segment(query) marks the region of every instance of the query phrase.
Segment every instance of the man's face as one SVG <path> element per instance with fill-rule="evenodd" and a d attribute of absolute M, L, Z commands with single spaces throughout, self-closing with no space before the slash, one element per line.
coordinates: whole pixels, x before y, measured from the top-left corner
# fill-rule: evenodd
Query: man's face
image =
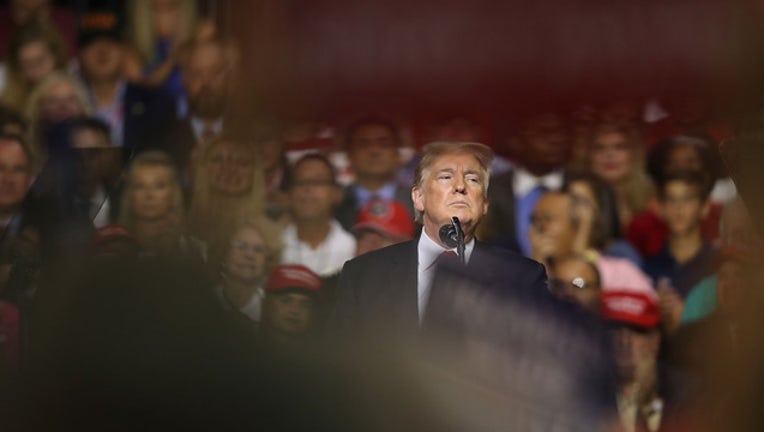
<path fill-rule="evenodd" d="M 20 144 L 11 140 L 0 140 L 0 208 L 4 211 L 9 211 L 14 209 L 20 205 L 26 194 L 31 180 L 31 170 L 30 163 Z"/>
<path fill-rule="evenodd" d="M 301 162 L 294 168 L 292 186 L 289 191 L 291 213 L 296 221 L 319 221 L 331 218 L 333 206 L 339 203 L 341 197 L 340 191 L 334 182 L 330 168 L 321 161 L 309 159 Z"/>
<path fill-rule="evenodd" d="M 205 43 L 196 47 L 190 54 L 186 67 L 183 71 L 183 82 L 192 114 L 202 118 L 215 119 L 222 115 L 226 107 L 229 88 L 229 66 L 225 58 L 225 54 L 222 47 L 216 44 Z"/>
<path fill-rule="evenodd" d="M 391 130 L 386 125 L 369 124 L 358 127 L 350 138 L 349 149 L 349 158 L 355 174 L 362 180 L 367 177 L 382 178 L 392 178 L 398 168 L 400 160 L 396 138 Z"/>
<path fill-rule="evenodd" d="M 542 174 L 561 167 L 568 161 L 571 145 L 570 134 L 563 118 L 555 114 L 546 114 L 528 119 L 523 130 L 523 139 L 524 145 L 519 156 L 522 158 L 522 162 L 525 167 L 537 174 Z"/>
<path fill-rule="evenodd" d="M 550 282 L 554 293 L 562 298 L 578 304 L 591 312 L 596 313 L 599 309 L 600 286 L 597 283 L 597 279 L 591 266 L 581 260 L 571 259 L 563 259 L 559 262 L 556 262 L 554 266 L 554 274 Z"/>
<path fill-rule="evenodd" d="M 313 315 L 313 300 L 308 294 L 294 293 L 290 293 L 272 294 L 273 298 L 268 303 L 269 310 L 267 314 L 270 327 L 280 333 L 292 336 L 298 336 L 303 335 L 309 330 Z"/>
<path fill-rule="evenodd" d="M 254 175 L 254 153 L 245 147 L 228 142 L 219 142 L 214 148 L 210 149 L 206 164 L 207 173 L 209 177 L 211 187 L 217 192 L 227 195 L 241 195 L 250 191 L 253 183 Z"/>
<path fill-rule="evenodd" d="M 232 239 L 225 262 L 226 275 L 245 282 L 255 282 L 259 280 L 264 276 L 267 251 L 265 243 L 262 237 L 258 231 L 251 227 L 245 227 L 237 232 Z"/>
<path fill-rule="evenodd" d="M 670 152 L 666 163 L 665 172 L 670 173 L 680 171 L 699 171 L 703 169 L 703 162 L 699 153 L 694 144 L 686 143 L 680 143 L 673 146 Z"/>
<path fill-rule="evenodd" d="M 486 185 L 485 171 L 481 166 L 476 157 L 471 154 L 461 152 L 447 154 L 440 156 L 423 172 L 422 185 L 412 188 L 412 199 L 416 210 L 423 213 L 424 230 L 433 238 L 437 240 L 440 226 L 451 223 L 451 217 L 458 217 L 466 236 L 471 237 L 481 218 L 487 213 L 488 203 L 485 195 Z"/>
<path fill-rule="evenodd" d="M 102 38 L 97 39 L 80 49 L 80 64 L 83 73 L 89 81 L 94 81 L 113 80 L 119 78 L 122 73 L 124 58 L 122 46 L 117 42 L 107 38 Z"/>
<path fill-rule="evenodd" d="M 629 380 L 646 376 L 655 365 L 660 342 L 660 336 L 658 330 L 646 331 L 642 332 L 628 327 L 623 326 L 613 330 L 615 361 L 621 378 Z"/>
<path fill-rule="evenodd" d="M 171 170 L 163 166 L 139 165 L 132 168 L 129 179 L 129 197 L 133 214 L 136 219 L 150 221 L 160 220 L 169 216 L 173 208 L 176 190 Z"/>
<path fill-rule="evenodd" d="M 707 210 L 707 205 L 701 199 L 696 187 L 683 181 L 670 181 L 665 186 L 664 196 L 661 200 L 661 213 L 663 218 L 671 233 L 676 234 L 681 234 L 686 233 L 698 228 Z"/>
<path fill-rule="evenodd" d="M 48 47 L 41 41 L 33 41 L 22 46 L 19 51 L 19 63 L 22 77 L 28 84 L 35 85 L 42 81 L 42 79 L 54 70 L 56 66 L 55 61 L 55 57 Z"/>
<path fill-rule="evenodd" d="M 573 242 L 576 232 L 571 220 L 571 200 L 568 195 L 561 193 L 547 193 L 538 200 L 532 214 L 529 234 L 534 255 L 540 251 L 539 255 L 545 257 L 559 257 L 572 253 Z"/>
<path fill-rule="evenodd" d="M 41 118 L 49 121 L 56 122 L 74 118 L 85 114 L 75 89 L 70 82 L 64 80 L 60 80 L 50 86 L 46 94 L 42 97 L 40 115 Z"/>

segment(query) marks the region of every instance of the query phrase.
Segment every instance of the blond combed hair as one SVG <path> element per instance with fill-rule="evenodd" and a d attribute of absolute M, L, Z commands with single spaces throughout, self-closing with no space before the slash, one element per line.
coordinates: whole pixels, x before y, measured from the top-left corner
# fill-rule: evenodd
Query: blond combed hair
<path fill-rule="evenodd" d="M 483 144 L 474 142 L 446 141 L 436 141 L 425 145 L 422 150 L 422 157 L 417 165 L 415 170 L 412 188 L 420 188 L 428 174 L 430 168 L 436 160 L 445 155 L 464 153 L 473 155 L 477 159 L 482 171 L 483 196 L 487 198 L 487 194 L 490 176 L 490 168 L 493 158 L 493 151 L 487 146 Z M 423 213 L 415 209 L 415 221 L 421 224 L 423 221 Z"/>

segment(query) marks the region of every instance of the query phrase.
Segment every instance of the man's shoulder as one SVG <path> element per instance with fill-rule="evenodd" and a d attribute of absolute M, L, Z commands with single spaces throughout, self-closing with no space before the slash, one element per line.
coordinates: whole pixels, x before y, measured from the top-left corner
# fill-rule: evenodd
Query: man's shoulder
<path fill-rule="evenodd" d="M 414 239 L 375 250 L 356 257 L 348 261 L 345 265 L 353 267 L 375 266 L 384 265 L 392 262 L 393 259 L 401 258 L 410 259 L 410 257 L 406 257 L 407 254 L 416 253 L 417 241 Z"/>
<path fill-rule="evenodd" d="M 487 260 L 493 263 L 496 262 L 502 262 L 510 265 L 514 267 L 518 267 L 530 269 L 536 269 L 543 268 L 543 265 L 539 262 L 511 250 L 480 241 L 476 241 L 476 251 L 479 251 L 481 261 L 482 260 Z"/>

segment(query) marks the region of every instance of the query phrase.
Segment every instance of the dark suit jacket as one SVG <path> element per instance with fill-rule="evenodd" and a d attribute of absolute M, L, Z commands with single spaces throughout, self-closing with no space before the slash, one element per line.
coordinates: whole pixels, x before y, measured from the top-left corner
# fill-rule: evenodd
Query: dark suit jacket
<path fill-rule="evenodd" d="M 327 329 L 343 338 L 357 334 L 372 334 L 380 332 L 403 339 L 416 338 L 420 328 L 418 315 L 417 250 L 418 238 L 362 255 L 346 262 L 340 275 L 337 288 L 337 300 Z M 487 292 L 497 293 L 499 297 L 518 295 L 525 297 L 544 296 L 547 292 L 545 270 L 541 264 L 512 252 L 495 248 L 477 241 L 466 270 L 480 276 L 477 289 Z M 432 292 L 438 290 L 434 281 Z"/>
<path fill-rule="evenodd" d="M 357 203 L 354 187 L 354 185 L 348 185 L 344 191 L 343 200 L 335 210 L 335 217 L 345 229 L 349 231 L 355 223 L 358 212 Z M 403 205 L 409 212 L 413 220 L 414 212 L 411 196 L 411 190 L 397 186 L 394 199 Z"/>
<path fill-rule="evenodd" d="M 125 160 L 133 154 L 147 148 L 155 148 L 160 146 L 162 138 L 166 135 L 168 128 L 173 122 L 176 117 L 175 101 L 167 94 L 153 89 L 133 84 L 127 84 L 123 104 L 124 113 L 123 126 L 123 145 Z"/>

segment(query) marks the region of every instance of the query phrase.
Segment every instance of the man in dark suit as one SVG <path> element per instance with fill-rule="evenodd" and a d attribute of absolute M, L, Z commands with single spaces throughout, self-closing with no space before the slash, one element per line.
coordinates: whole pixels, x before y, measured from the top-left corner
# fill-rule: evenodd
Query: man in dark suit
<path fill-rule="evenodd" d="M 401 162 L 399 151 L 401 140 L 397 126 L 387 119 L 370 117 L 357 120 L 349 126 L 345 135 L 345 146 L 355 178 L 355 182 L 345 188 L 342 202 L 335 210 L 335 217 L 346 230 L 350 230 L 354 224 L 359 211 L 365 204 L 374 199 L 393 200 L 402 204 L 413 217 L 413 210 L 410 189 L 396 183 L 396 174 Z"/>
<path fill-rule="evenodd" d="M 443 243 L 439 236 L 440 227 L 451 222 L 451 217 L 458 217 L 464 232 L 466 272 L 473 271 L 479 275 L 478 290 L 491 293 L 513 292 L 522 296 L 537 296 L 547 292 L 545 270 L 540 264 L 511 252 L 495 249 L 475 239 L 475 230 L 488 209 L 487 192 L 492 151 L 481 143 L 437 142 L 423 148 L 423 156 L 415 172 L 415 184 L 411 193 L 417 219 L 423 226 L 422 234 L 414 240 L 384 248 L 358 257 L 345 264 L 338 283 L 338 297 L 333 315 L 330 321 L 330 330 L 341 334 L 353 332 L 370 333 L 382 332 L 391 334 L 398 338 L 416 337 L 423 322 L 430 311 L 428 304 L 438 304 L 438 316 L 448 315 L 449 301 L 436 292 L 438 288 L 433 282 L 437 267 L 436 262 L 442 253 L 455 250 Z"/>
<path fill-rule="evenodd" d="M 519 122 L 518 133 L 514 134 L 509 141 L 508 146 L 513 159 L 517 164 L 513 169 L 492 179 L 489 195 L 491 206 L 487 219 L 487 240 L 496 245 L 530 256 L 530 242 L 528 238 L 528 232 L 530 225 L 530 216 L 536 202 L 545 191 L 559 190 L 564 182 L 564 167 L 568 160 L 572 142 L 568 124 L 564 116 L 559 113 L 550 112 L 526 115 Z"/>
<path fill-rule="evenodd" d="M 167 141 L 167 149 L 182 170 L 187 171 L 196 159 L 201 157 L 206 145 L 225 131 L 233 130 L 234 112 L 241 111 L 234 108 L 234 70 L 233 47 L 225 41 L 217 39 L 196 42 L 188 47 L 186 59 L 182 65 L 183 79 L 183 88 L 187 98 L 187 112 L 172 125 Z M 238 121 L 242 122 L 252 120 L 247 118 Z M 236 86 L 242 84 L 236 81 Z M 237 88 L 243 94 L 247 93 Z"/>
<path fill-rule="evenodd" d="M 128 159 L 136 152 L 148 147 L 155 147 L 161 145 L 158 141 L 175 118 L 175 102 L 169 95 L 156 90 L 128 82 L 124 72 L 127 49 L 122 41 L 119 26 L 119 14 L 109 10 L 98 10 L 84 14 L 80 22 L 80 44 L 79 59 L 80 71 L 95 106 L 95 115 L 107 124 L 111 131 L 111 143 L 122 148 L 124 159 Z"/>

